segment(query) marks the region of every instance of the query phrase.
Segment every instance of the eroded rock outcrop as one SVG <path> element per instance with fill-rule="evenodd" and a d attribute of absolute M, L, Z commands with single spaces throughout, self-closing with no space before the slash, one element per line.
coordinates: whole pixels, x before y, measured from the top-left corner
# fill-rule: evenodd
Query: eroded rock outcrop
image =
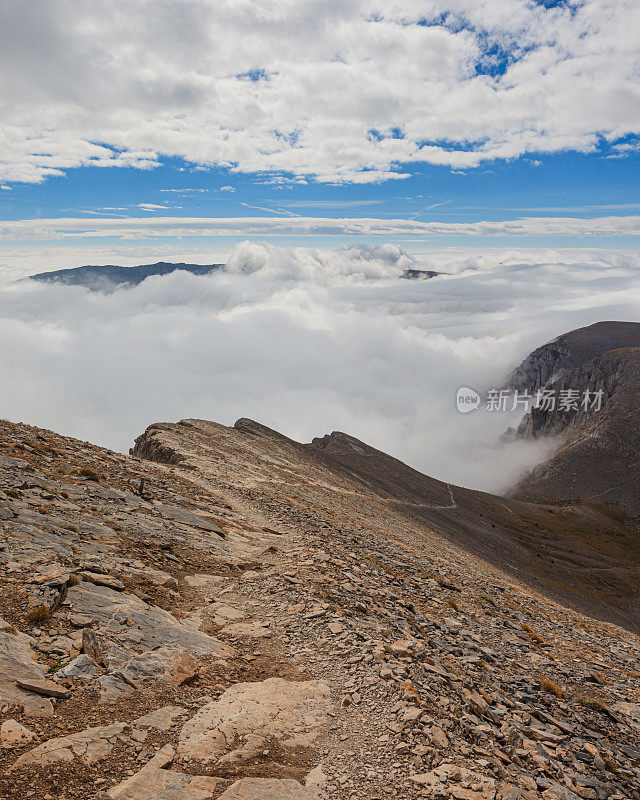
<path fill-rule="evenodd" d="M 329 686 L 325 683 L 317 681 L 289 681 L 279 678 L 271 678 L 263 682 L 235 684 L 217 700 L 205 706 L 182 728 L 177 748 L 178 756 L 185 761 L 231 763 L 254 758 L 273 742 L 285 748 L 311 747 L 318 739 L 328 722 L 328 713 L 331 707 Z"/>

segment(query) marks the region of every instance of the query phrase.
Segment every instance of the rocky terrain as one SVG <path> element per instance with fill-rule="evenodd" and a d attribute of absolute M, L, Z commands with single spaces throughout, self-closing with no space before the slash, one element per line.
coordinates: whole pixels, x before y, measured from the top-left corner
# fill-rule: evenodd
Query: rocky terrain
<path fill-rule="evenodd" d="M 531 393 L 544 388 L 557 398 L 570 391 L 575 399 L 574 407 L 547 406 L 533 407 L 520 423 L 517 433 L 521 437 L 537 438 L 547 436 L 557 437 L 559 444 L 552 456 L 526 476 L 511 493 L 513 497 L 540 502 L 585 503 L 636 519 L 640 516 L 640 430 L 638 426 L 638 398 L 640 394 L 640 323 L 610 322 L 575 331 L 535 351 L 514 373 L 514 385 L 522 391 L 528 380 Z M 598 408 L 582 403 L 586 393 L 593 400 L 599 394 Z"/>
<path fill-rule="evenodd" d="M 520 562 L 521 575 L 507 563 L 526 545 L 518 543 L 492 563 L 480 555 L 512 537 L 504 519 L 532 531 L 556 510 L 469 492 L 432 480 L 342 433 L 301 445 L 246 419 L 231 428 L 196 420 L 150 426 L 128 457 L 26 425 L 0 423 L 0 796 L 9 800 L 108 800 L 371 800 L 451 797 L 460 800 L 594 800 L 640 798 L 640 640 L 634 632 L 583 614 L 544 595 L 526 556 Z M 594 511 L 593 524 L 614 525 Z"/>
<path fill-rule="evenodd" d="M 524 360 L 513 372 L 508 380 L 508 387 L 522 391 L 535 391 L 562 378 L 568 372 L 578 369 L 588 362 L 610 351 L 622 348 L 640 347 L 640 323 L 619 321 L 603 321 L 564 334 L 534 350 Z"/>

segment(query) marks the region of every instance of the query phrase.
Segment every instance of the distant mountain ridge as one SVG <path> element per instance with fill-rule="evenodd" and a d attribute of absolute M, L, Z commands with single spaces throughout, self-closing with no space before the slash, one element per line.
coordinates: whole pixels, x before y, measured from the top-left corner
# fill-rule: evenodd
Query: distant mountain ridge
<path fill-rule="evenodd" d="M 204 265 L 185 263 L 158 262 L 154 263 L 129 267 L 113 265 L 89 265 L 34 274 L 29 276 L 30 280 L 74 286 L 82 286 L 94 290 L 108 290 L 120 286 L 137 286 L 149 277 L 167 275 L 177 271 L 184 271 L 199 276 L 205 276 L 222 269 L 227 265 L 221 263 Z M 447 274 L 431 270 L 406 269 L 400 277 L 412 280 L 424 280 Z"/>
<path fill-rule="evenodd" d="M 30 279 L 42 282 L 84 286 L 93 289 L 107 288 L 124 285 L 135 286 L 152 276 L 162 276 L 178 271 L 185 271 L 195 275 L 207 275 L 222 268 L 225 264 L 197 265 L 199 264 L 161 262 L 130 267 L 126 267 L 114 265 L 89 265 L 40 273 L 29 276 Z"/>

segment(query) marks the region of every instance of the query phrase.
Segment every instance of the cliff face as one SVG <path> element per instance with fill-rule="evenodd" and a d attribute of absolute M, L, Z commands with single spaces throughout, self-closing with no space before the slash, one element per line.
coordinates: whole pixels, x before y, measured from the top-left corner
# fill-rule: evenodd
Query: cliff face
<path fill-rule="evenodd" d="M 508 387 L 522 391 L 528 390 L 534 392 L 548 384 L 558 381 L 567 373 L 581 367 L 587 362 L 612 350 L 621 348 L 640 347 L 640 323 L 611 321 L 604 321 L 562 335 L 533 351 L 514 371 L 507 381 Z"/>
<path fill-rule="evenodd" d="M 547 385 L 547 389 L 557 398 L 570 390 L 579 401 L 577 409 L 563 410 L 557 408 L 532 408 L 519 424 L 518 435 L 527 437 L 560 436 L 560 444 L 550 459 L 538 466 L 515 487 L 511 496 L 529 500 L 580 501 L 598 505 L 610 503 L 632 517 L 640 517 L 640 470 L 639 466 L 640 440 L 638 401 L 640 397 L 640 348 L 626 348 L 612 351 L 564 374 L 562 378 Z M 588 408 L 582 402 L 586 392 L 591 400 Z"/>
<path fill-rule="evenodd" d="M 510 496 L 535 501 L 571 502 L 578 501 L 596 505 L 608 505 L 633 518 L 640 516 L 640 471 L 637 464 L 640 447 L 637 401 L 640 390 L 640 323 L 607 321 L 569 332 L 533 351 L 511 375 L 508 384 L 513 390 L 528 391 L 535 397 L 538 390 L 543 390 L 556 400 L 530 409 L 519 425 L 516 435 L 527 438 L 554 437 L 560 442 L 551 458 L 536 467 L 514 487 Z"/>

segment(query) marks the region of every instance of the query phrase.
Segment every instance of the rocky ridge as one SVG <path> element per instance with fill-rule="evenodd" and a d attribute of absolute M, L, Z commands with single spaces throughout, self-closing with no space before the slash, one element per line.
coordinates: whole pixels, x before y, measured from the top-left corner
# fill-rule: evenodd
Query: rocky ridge
<path fill-rule="evenodd" d="M 543 390 L 555 400 L 545 403 L 543 399 L 524 416 L 516 432 L 517 436 L 527 438 L 555 437 L 557 445 L 550 458 L 538 465 L 515 486 L 510 495 L 527 501 L 563 503 L 586 503 L 635 520 L 640 516 L 640 441 L 637 400 L 640 393 L 640 324 L 609 322 L 574 331 L 532 353 L 512 376 L 512 385 L 520 391 L 528 389 L 535 398 L 538 388 Z"/>
<path fill-rule="evenodd" d="M 640 323 L 619 321 L 603 321 L 564 334 L 541 346 L 528 355 L 509 377 L 507 384 L 512 389 L 534 392 L 549 384 L 559 381 L 568 373 L 581 367 L 593 359 L 619 348 L 640 347 Z"/>
<path fill-rule="evenodd" d="M 27 426 L 2 422 L 0 444 L 0 592 L 3 621 L 0 630 L 0 795 L 9 799 L 292 800 L 451 797 L 466 800 L 566 800 L 640 797 L 640 642 L 633 633 L 567 609 L 454 544 L 400 510 L 379 487 L 364 487 L 352 464 L 331 465 L 326 457 L 246 420 L 233 429 L 194 420 L 152 427 L 138 441 L 133 456 L 124 456 Z M 163 465 L 137 456 L 176 453 L 178 461 Z"/>

